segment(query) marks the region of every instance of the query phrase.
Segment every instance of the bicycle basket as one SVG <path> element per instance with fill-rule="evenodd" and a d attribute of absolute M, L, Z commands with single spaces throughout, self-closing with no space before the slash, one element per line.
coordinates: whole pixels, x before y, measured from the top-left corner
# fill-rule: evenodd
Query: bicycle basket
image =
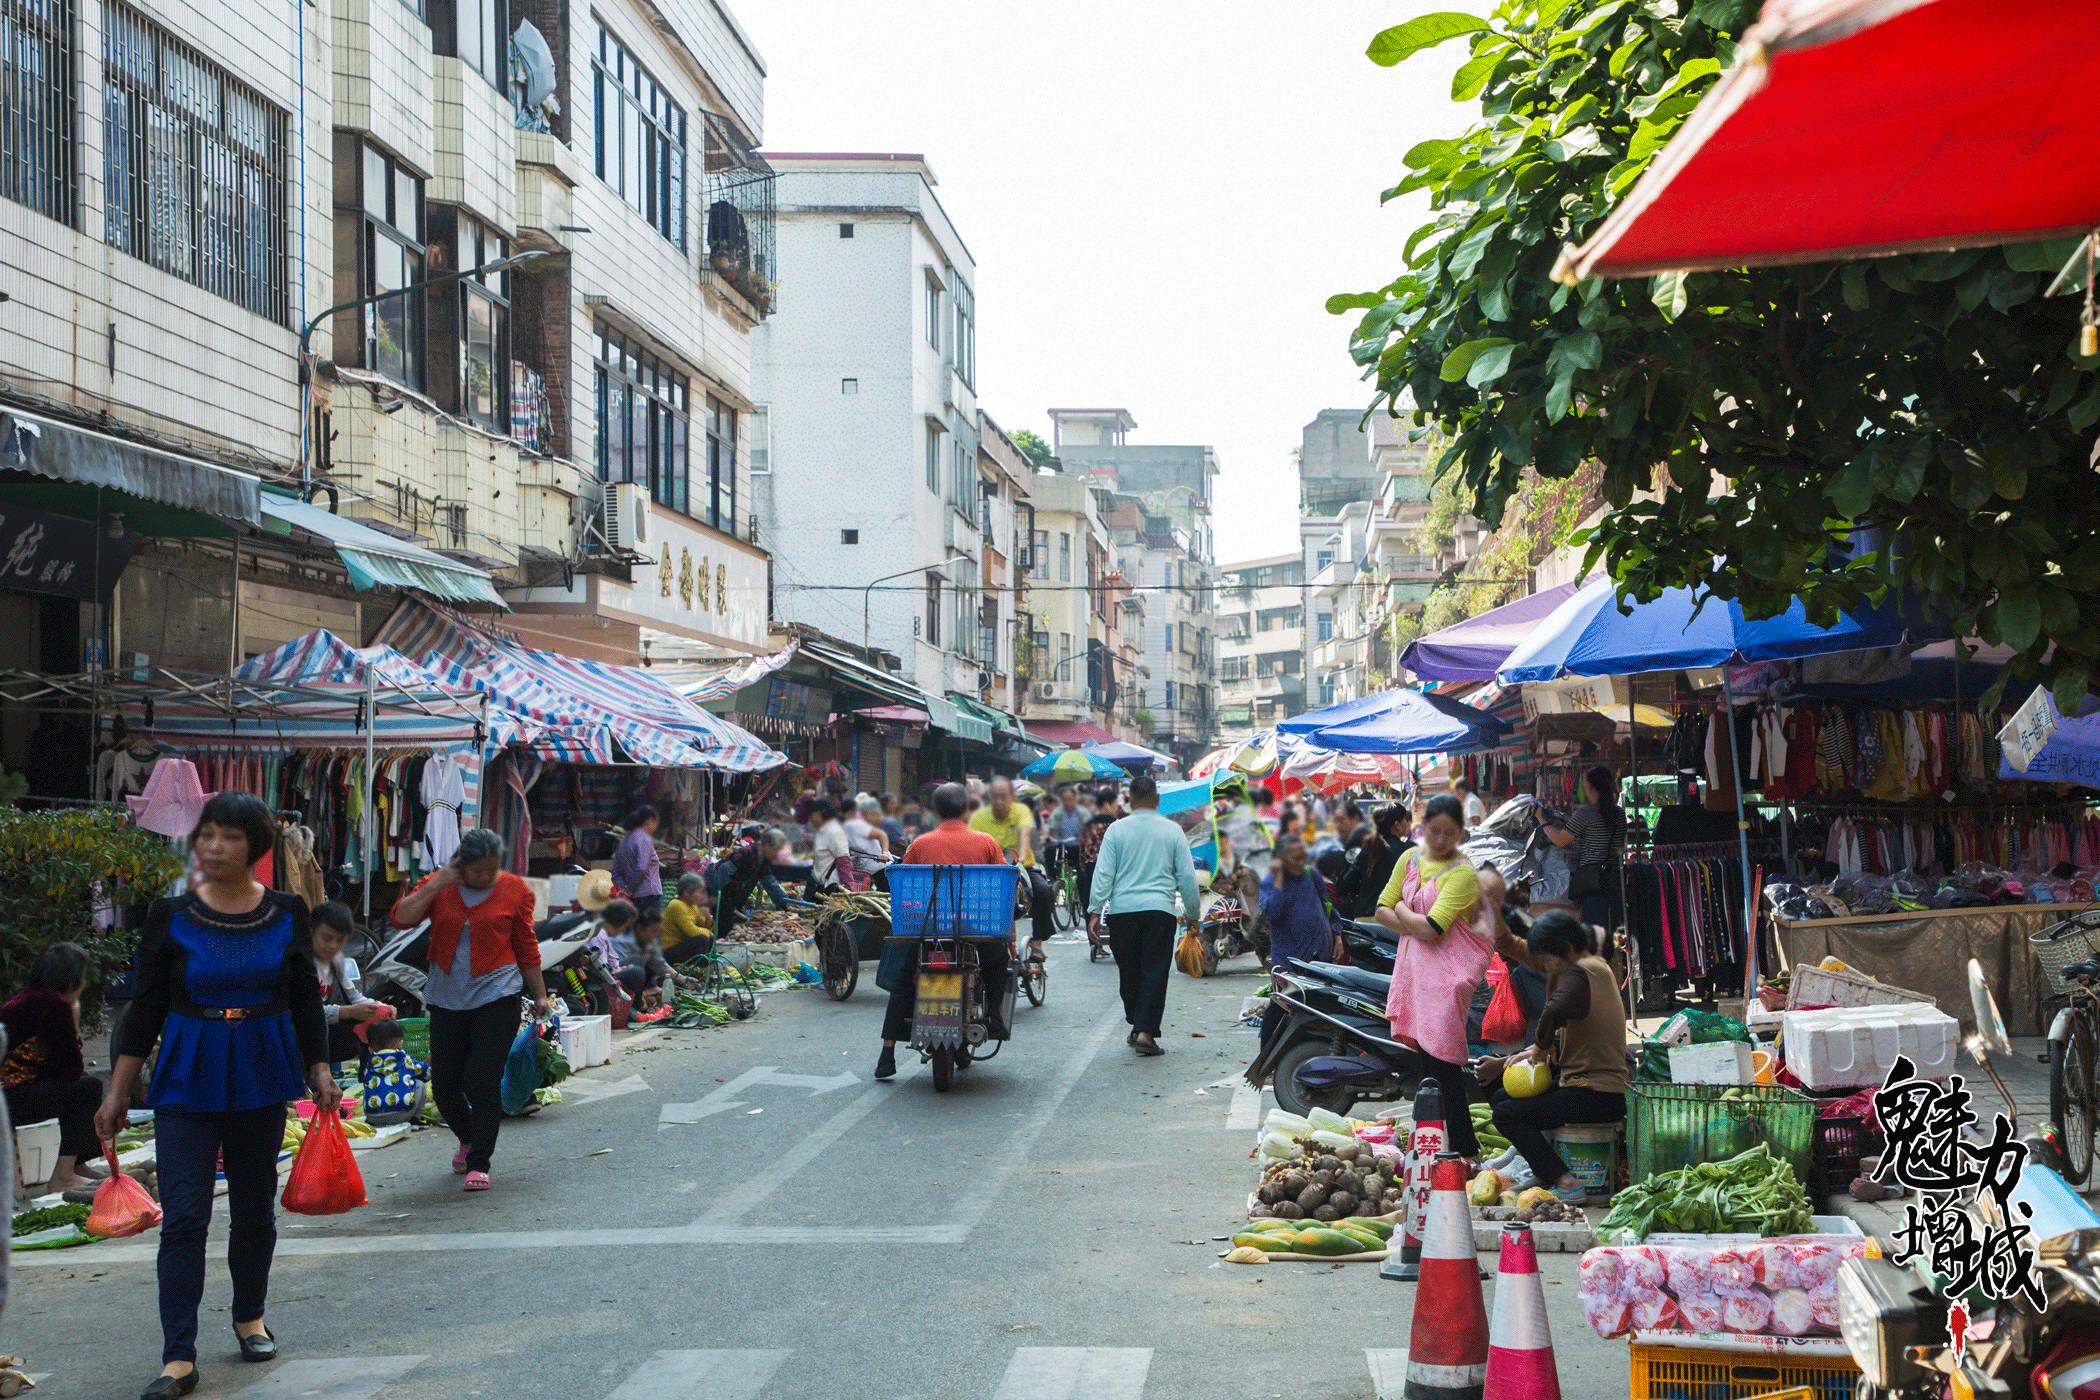
<path fill-rule="evenodd" d="M 2053 994 L 2061 996 L 2069 994 L 2070 986 L 2062 975 L 2062 970 L 2075 963 L 2100 958 L 2100 911 L 2088 911 L 2074 915 L 2030 936 L 2030 944 Z"/>

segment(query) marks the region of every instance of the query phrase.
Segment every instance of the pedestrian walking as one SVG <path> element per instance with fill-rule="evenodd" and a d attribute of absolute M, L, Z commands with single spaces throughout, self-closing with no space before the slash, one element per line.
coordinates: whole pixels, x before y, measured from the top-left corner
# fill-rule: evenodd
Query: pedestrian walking
<path fill-rule="evenodd" d="M 395 927 L 405 929 L 429 919 L 428 977 L 423 997 L 428 1009 L 432 1095 L 459 1145 L 452 1159 L 452 1172 L 463 1176 L 465 1192 L 490 1190 L 489 1171 L 502 1120 L 501 1087 L 504 1061 L 520 1027 L 519 994 L 530 991 L 536 1016 L 546 1016 L 550 1005 L 542 974 L 534 925 L 535 898 L 524 879 L 502 868 L 504 845 L 496 832 L 476 827 L 463 835 L 452 863 L 428 876 L 395 904 L 391 917 Z"/>
<path fill-rule="evenodd" d="M 662 901 L 662 871 L 653 836 L 659 825 L 659 815 L 653 807 L 644 804 L 629 815 L 627 833 L 615 850 L 611 871 L 614 881 L 641 913 L 660 913 Z"/>
<path fill-rule="evenodd" d="M 142 1400 L 188 1395 L 197 1385 L 197 1315 L 205 1279 L 205 1250 L 217 1174 L 224 1170 L 229 1204 L 228 1267 L 233 1287 L 231 1322 L 243 1361 L 264 1362 L 277 1356 L 277 1342 L 263 1320 L 275 1239 L 274 1200 L 287 1103 L 311 1093 L 316 1113 L 333 1113 L 341 1096 L 327 1062 L 327 1038 L 306 906 L 296 894 L 273 891 L 253 877 L 255 863 L 274 849 L 276 826 L 268 806 L 248 793 L 220 792 L 202 804 L 190 846 L 201 880 L 187 895 L 154 902 L 141 931 L 137 956 L 138 990 L 113 1039 L 115 1066 L 94 1129 L 107 1142 L 123 1128 L 145 1060 L 161 1045 L 146 1102 L 155 1110 L 155 1161 L 163 1211 L 157 1269 L 164 1370 L 142 1393 Z"/>
<path fill-rule="evenodd" d="M 1111 824 L 1102 843 L 1093 881 L 1090 902 L 1090 935 L 1098 939 L 1100 921 L 1107 921 L 1111 952 L 1117 964 L 1125 1016 L 1132 1029 L 1127 1041 L 1141 1057 L 1163 1055 L 1159 1041 L 1177 922 L 1175 898 L 1180 898 L 1179 924 L 1194 931 L 1200 902 L 1192 855 L 1180 825 L 1158 812 L 1158 783 L 1149 775 L 1139 775 L 1129 783 L 1130 815 Z"/>

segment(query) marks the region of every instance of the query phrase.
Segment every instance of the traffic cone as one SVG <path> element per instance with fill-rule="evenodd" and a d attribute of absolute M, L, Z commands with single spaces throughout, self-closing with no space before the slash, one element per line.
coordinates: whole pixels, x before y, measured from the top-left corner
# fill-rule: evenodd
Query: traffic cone
<path fill-rule="evenodd" d="M 1526 1224 L 1512 1222 L 1503 1228 L 1483 1400 L 1560 1400 L 1560 1390 L 1533 1235 Z"/>
<path fill-rule="evenodd" d="M 1430 1199 L 1426 1214 L 1419 1285 L 1415 1295 L 1404 1394 L 1407 1400 L 1482 1400 L 1490 1342 L 1466 1192 L 1465 1161 L 1458 1154 L 1441 1153 L 1432 1168 Z"/>
<path fill-rule="evenodd" d="M 1423 1220 L 1428 1202 L 1431 1167 L 1447 1142 L 1442 1094 L 1437 1082 L 1426 1077 L 1419 1083 L 1402 1177 L 1402 1199 L 1401 1246 L 1397 1254 L 1390 1254 L 1381 1267 L 1380 1278 L 1402 1281 L 1418 1280 Z"/>

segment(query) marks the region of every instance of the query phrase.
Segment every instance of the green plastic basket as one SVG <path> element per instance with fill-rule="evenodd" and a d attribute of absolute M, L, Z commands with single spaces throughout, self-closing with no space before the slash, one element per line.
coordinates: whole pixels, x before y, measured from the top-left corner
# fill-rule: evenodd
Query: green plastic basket
<path fill-rule="evenodd" d="M 1773 1155 L 1789 1163 L 1804 1182 L 1809 1174 L 1814 1127 L 1815 1101 L 1785 1087 L 1636 1083 L 1629 1088 L 1628 1136 L 1631 1180 L 1636 1184 L 1656 1174 L 1702 1161 L 1719 1161 L 1764 1143 Z"/>
<path fill-rule="evenodd" d="M 427 1018 L 401 1018 L 396 1022 L 402 1029 L 404 1037 L 402 1049 L 413 1058 L 427 1063 L 429 1059 L 429 1022 Z"/>

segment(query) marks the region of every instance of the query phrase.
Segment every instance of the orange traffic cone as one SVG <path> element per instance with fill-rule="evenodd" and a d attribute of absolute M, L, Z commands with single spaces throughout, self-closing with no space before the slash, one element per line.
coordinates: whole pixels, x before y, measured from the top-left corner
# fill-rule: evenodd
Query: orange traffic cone
<path fill-rule="evenodd" d="M 1447 1141 L 1441 1089 L 1435 1080 L 1425 1077 L 1420 1083 L 1414 1107 L 1413 1123 L 1404 1161 L 1399 1251 L 1381 1264 L 1380 1277 L 1404 1282 L 1419 1279 L 1423 1222 L 1429 1198 L 1431 1168 Z"/>
<path fill-rule="evenodd" d="M 1464 1158 L 1449 1152 L 1440 1154 L 1433 1166 L 1420 1265 L 1421 1270 L 1411 1325 L 1405 1400 L 1483 1400 L 1490 1342 L 1467 1198 Z"/>
<path fill-rule="evenodd" d="M 1560 1400 L 1560 1390 L 1534 1241 L 1528 1225 L 1512 1222 L 1503 1228 L 1485 1381 L 1484 1400 Z"/>

